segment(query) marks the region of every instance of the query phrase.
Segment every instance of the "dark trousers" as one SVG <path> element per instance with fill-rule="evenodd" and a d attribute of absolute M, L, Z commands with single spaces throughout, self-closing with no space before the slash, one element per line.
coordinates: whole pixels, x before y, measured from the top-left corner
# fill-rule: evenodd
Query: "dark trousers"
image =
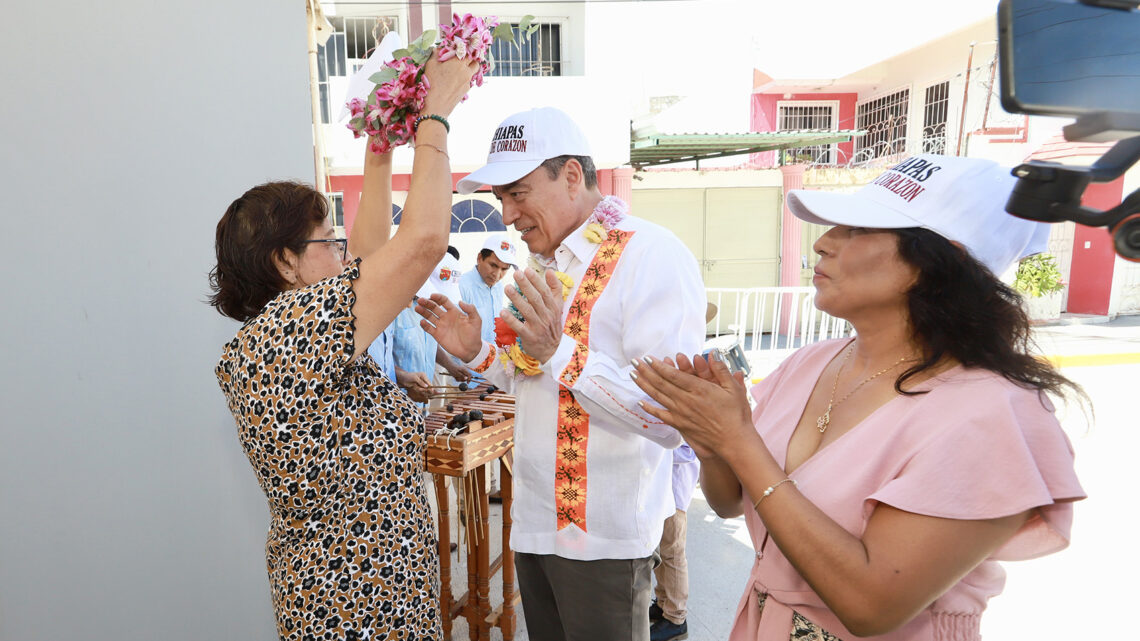
<path fill-rule="evenodd" d="M 515 560 L 528 636 L 534 641 L 649 641 L 648 609 L 651 595 L 651 575 L 654 562 L 653 556 L 639 559 L 580 561 L 555 556 L 515 553 Z"/>

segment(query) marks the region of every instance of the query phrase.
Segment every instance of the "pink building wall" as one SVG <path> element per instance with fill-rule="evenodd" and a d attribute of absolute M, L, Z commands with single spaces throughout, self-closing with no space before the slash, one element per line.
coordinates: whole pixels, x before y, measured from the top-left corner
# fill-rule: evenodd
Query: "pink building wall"
<path fill-rule="evenodd" d="M 838 129 L 855 129 L 855 107 L 857 99 L 857 93 L 796 93 L 787 98 L 781 93 L 754 93 L 752 97 L 751 112 L 751 129 L 755 132 L 770 132 L 777 131 L 778 117 L 777 103 L 783 101 L 839 101 Z M 776 151 L 753 154 L 750 161 L 761 167 L 772 167 L 777 165 Z M 853 152 L 853 142 L 838 144 L 841 162 L 852 157 Z"/>

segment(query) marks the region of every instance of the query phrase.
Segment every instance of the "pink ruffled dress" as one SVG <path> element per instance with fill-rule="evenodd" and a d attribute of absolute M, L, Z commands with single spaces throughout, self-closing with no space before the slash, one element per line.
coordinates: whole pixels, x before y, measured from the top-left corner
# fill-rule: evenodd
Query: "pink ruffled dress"
<path fill-rule="evenodd" d="M 814 454 L 792 473 L 801 493 L 853 535 L 861 536 L 878 502 L 917 514 L 956 519 L 991 519 L 1038 508 L 1037 512 L 1009 542 L 909 622 L 889 634 L 869 638 L 884 641 L 973 641 L 980 638 L 980 616 L 989 598 L 1001 592 L 1006 576 L 998 561 L 1029 559 L 1061 550 L 1068 544 L 1072 518 L 1072 502 L 1086 497 L 1075 474 L 1073 448 L 1055 417 L 1051 403 L 1035 391 L 1024 389 L 989 371 L 957 367 L 920 385 L 929 394 L 895 397 L 847 433 Z M 855 639 L 800 576 L 769 537 L 763 523 L 751 506 L 753 497 L 744 496 L 744 511 L 756 555 L 748 588 L 740 601 L 730 640 L 788 641 L 793 631 L 807 625 L 840 639 Z M 785 461 L 789 440 L 823 369 L 848 342 L 837 339 L 802 348 L 752 391 L 758 402 L 753 422 L 777 461 Z"/>

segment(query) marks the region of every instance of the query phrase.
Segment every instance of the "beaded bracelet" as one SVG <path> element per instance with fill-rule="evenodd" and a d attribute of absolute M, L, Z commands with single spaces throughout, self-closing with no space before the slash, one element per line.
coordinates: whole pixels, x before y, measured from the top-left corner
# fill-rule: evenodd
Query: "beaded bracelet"
<path fill-rule="evenodd" d="M 790 482 L 794 485 L 799 485 L 794 479 L 786 478 L 767 488 L 753 504 L 754 510 L 757 510 L 760 502 L 771 494 L 782 484 Z"/>
<path fill-rule="evenodd" d="M 423 114 L 416 117 L 413 124 L 413 131 L 418 131 L 418 128 L 421 123 L 426 120 L 433 120 L 437 121 L 443 125 L 448 133 L 450 132 L 450 126 L 448 121 L 442 116 L 435 114 Z"/>

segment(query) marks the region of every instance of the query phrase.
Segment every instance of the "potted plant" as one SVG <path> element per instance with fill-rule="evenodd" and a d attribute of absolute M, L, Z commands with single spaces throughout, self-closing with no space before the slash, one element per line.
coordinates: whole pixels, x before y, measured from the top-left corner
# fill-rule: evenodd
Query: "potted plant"
<path fill-rule="evenodd" d="M 1060 317 L 1061 307 L 1061 297 L 1065 286 L 1062 280 L 1062 275 L 1054 257 L 1047 253 L 1040 253 L 1020 261 L 1013 285 L 1013 288 L 1022 294 L 1026 304 L 1027 312 L 1031 320 L 1052 320 Z"/>

